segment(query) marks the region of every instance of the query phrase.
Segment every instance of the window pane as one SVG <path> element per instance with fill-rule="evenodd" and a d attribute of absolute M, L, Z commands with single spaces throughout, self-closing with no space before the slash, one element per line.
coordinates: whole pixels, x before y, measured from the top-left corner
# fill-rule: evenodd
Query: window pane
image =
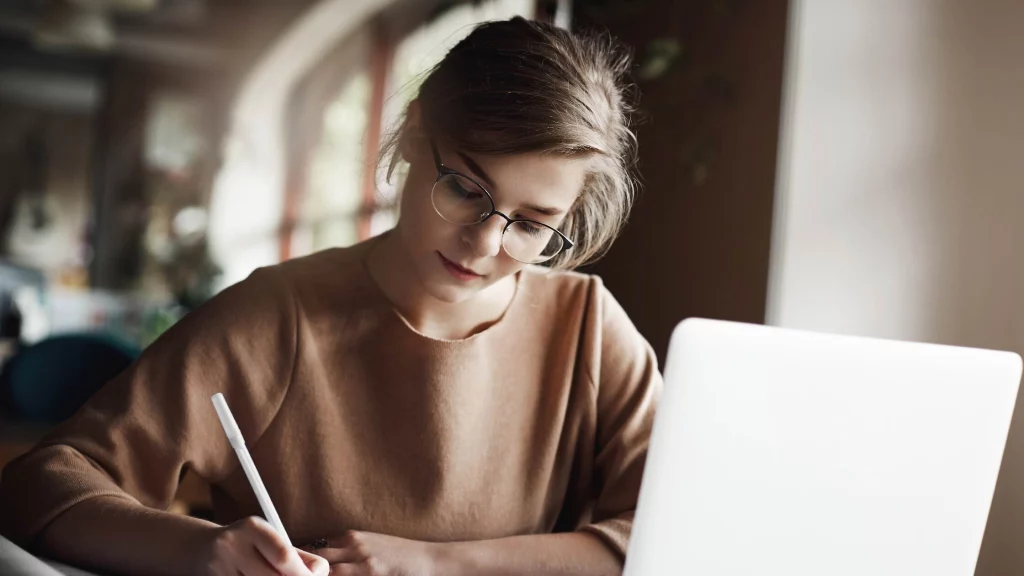
<path fill-rule="evenodd" d="M 363 203 L 362 182 L 365 158 L 365 142 L 370 104 L 370 79 L 365 71 L 355 75 L 346 82 L 336 99 L 325 108 L 320 140 L 312 155 L 308 169 L 307 187 L 301 213 L 302 228 L 301 241 L 292 247 L 295 256 L 332 247 L 351 245 L 359 240 L 356 227 L 356 219 Z"/>

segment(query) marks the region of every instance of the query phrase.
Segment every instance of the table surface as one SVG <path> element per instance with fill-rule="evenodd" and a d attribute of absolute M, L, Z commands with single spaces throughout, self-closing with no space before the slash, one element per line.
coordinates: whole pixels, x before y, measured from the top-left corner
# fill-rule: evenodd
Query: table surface
<path fill-rule="evenodd" d="M 94 573 L 72 567 L 53 561 L 41 559 L 24 550 L 0 535 L 0 574 L 7 576 L 100 576 Z"/>

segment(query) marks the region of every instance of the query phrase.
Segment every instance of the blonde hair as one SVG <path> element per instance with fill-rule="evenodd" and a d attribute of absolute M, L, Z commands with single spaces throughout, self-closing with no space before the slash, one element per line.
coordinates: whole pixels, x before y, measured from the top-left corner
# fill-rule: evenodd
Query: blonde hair
<path fill-rule="evenodd" d="M 560 227 L 575 245 L 547 263 L 553 268 L 572 269 L 602 257 L 623 228 L 636 195 L 637 183 L 631 172 L 636 162 L 636 138 L 630 126 L 636 87 L 627 80 L 632 55 L 609 35 L 571 33 L 552 25 L 518 18 L 481 24 L 449 51 L 445 58 L 430 71 L 418 90 L 422 129 L 465 152 L 493 155 L 538 152 L 574 156 L 595 156 L 578 199 Z M 405 124 L 387 138 L 380 155 L 389 182 L 401 159 L 400 146 Z"/>

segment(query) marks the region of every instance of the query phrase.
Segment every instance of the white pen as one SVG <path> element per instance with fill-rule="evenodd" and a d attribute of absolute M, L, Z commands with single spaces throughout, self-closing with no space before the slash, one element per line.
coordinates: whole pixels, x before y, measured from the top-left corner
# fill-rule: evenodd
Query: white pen
<path fill-rule="evenodd" d="M 242 435 L 222 393 L 218 393 L 212 396 L 212 401 L 220 421 L 229 441 L 236 453 L 266 518 L 271 525 L 290 546 L 291 542 L 289 538 L 251 457 L 247 449 Z"/>

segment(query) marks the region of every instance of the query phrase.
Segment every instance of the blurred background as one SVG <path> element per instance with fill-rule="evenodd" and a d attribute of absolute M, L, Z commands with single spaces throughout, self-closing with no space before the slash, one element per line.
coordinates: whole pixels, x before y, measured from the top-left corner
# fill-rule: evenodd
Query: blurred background
<path fill-rule="evenodd" d="M 394 191 L 374 169 L 377 147 L 416 89 L 416 79 L 478 22 L 521 15 L 573 28 L 603 27 L 634 48 L 641 91 L 640 162 L 644 190 L 624 235 L 605 258 L 586 271 L 600 274 L 663 360 L 671 330 L 682 318 L 698 316 L 845 333 L 1024 351 L 1024 38 L 1024 4 L 1017 0 L 477 0 L 3 0 L 0 4 L 0 360 L 3 364 L 0 464 L 25 450 L 190 309 L 261 265 L 359 241 L 388 228 L 394 220 Z M 1021 574 L 1024 566 L 1024 416 L 1016 417 L 977 573 L 986 576 Z M 193 477 L 182 488 L 180 510 L 201 514 L 207 495 Z"/>

